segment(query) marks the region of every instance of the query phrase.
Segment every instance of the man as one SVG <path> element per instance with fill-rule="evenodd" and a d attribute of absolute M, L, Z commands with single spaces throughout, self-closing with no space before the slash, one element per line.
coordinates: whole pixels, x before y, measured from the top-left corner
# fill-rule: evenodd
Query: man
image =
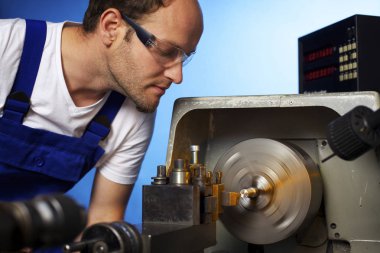
<path fill-rule="evenodd" d="M 197 0 L 91 0 L 82 24 L 66 23 L 59 24 L 47 23 L 46 36 L 35 77 L 29 92 L 14 88 L 17 82 L 25 84 L 22 68 L 28 69 L 32 60 L 23 60 L 24 52 L 35 49 L 37 44 L 30 35 L 32 43 L 27 42 L 25 30 L 30 31 L 29 27 L 41 25 L 18 19 L 0 21 L 0 110 L 2 114 L 0 121 L 0 199 L 6 200 L 27 198 L 37 194 L 68 190 L 94 165 L 97 169 L 92 190 L 88 225 L 99 222 L 121 220 L 152 133 L 154 114 L 160 99 L 172 82 L 179 84 L 182 80 L 182 66 L 194 52 L 203 30 L 202 14 Z M 19 115 L 19 109 L 28 109 Z M 27 43 L 30 49 L 22 48 Z M 119 93 L 127 97 L 121 99 Z"/>

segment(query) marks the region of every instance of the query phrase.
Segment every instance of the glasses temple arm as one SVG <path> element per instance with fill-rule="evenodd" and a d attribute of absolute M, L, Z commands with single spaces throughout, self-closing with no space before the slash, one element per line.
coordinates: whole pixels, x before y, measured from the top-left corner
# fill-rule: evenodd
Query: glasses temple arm
<path fill-rule="evenodd" d="M 149 45 L 154 37 L 154 36 L 145 30 L 126 15 L 123 15 L 124 20 L 135 30 L 137 36 L 144 45 Z"/>

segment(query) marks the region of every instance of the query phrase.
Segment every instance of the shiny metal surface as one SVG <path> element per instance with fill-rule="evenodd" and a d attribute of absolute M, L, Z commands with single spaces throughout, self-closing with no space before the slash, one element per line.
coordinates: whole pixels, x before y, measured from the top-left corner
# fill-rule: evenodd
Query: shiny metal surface
<path fill-rule="evenodd" d="M 260 190 L 259 188 L 251 187 L 250 188 L 244 189 L 243 188 L 240 192 L 240 197 L 245 198 L 255 198 L 260 194 Z"/>
<path fill-rule="evenodd" d="M 175 165 L 171 173 L 170 174 L 170 184 L 181 185 L 188 185 L 190 182 L 190 171 L 186 168 L 185 163 L 186 162 L 182 159 L 179 159 L 175 160 Z"/>
<path fill-rule="evenodd" d="M 190 148 L 190 150 L 192 154 L 191 164 L 197 164 L 199 163 L 198 158 L 198 153 L 200 150 L 200 149 L 199 145 L 191 145 Z"/>
<path fill-rule="evenodd" d="M 221 171 L 223 175 L 222 181 L 227 192 L 239 192 L 245 189 L 254 188 L 258 189 L 258 194 L 253 197 L 241 197 L 237 206 L 225 208 L 221 219 L 223 223 L 234 236 L 244 241 L 255 244 L 268 244 L 280 241 L 290 236 L 313 217 L 319 208 L 321 202 L 322 192 L 321 178 L 317 167 L 307 154 L 297 147 L 270 139 L 258 138 L 241 142 L 229 149 L 218 161 L 213 172 Z"/>
<path fill-rule="evenodd" d="M 166 166 L 162 165 L 158 165 L 157 168 L 157 172 L 156 177 L 151 177 L 152 181 L 152 184 L 157 185 L 163 185 L 167 184 L 169 179 L 166 175 Z"/>
<path fill-rule="evenodd" d="M 166 162 L 167 169 L 173 169 L 175 159 L 179 157 L 190 160 L 192 158 L 188 154 L 188 147 L 195 143 L 199 144 L 203 150 L 199 155 L 200 160 L 204 156 L 203 160 L 211 169 L 215 166 L 217 158 L 225 151 L 226 145 L 235 144 L 246 139 L 262 137 L 275 139 L 279 138 L 296 139 L 318 139 L 325 138 L 326 125 L 338 116 L 347 112 L 357 105 L 364 105 L 374 110 L 380 107 L 380 98 L 377 92 L 351 92 L 345 93 L 278 95 L 244 96 L 209 97 L 183 98 L 177 99 L 174 105 L 167 151 Z"/>

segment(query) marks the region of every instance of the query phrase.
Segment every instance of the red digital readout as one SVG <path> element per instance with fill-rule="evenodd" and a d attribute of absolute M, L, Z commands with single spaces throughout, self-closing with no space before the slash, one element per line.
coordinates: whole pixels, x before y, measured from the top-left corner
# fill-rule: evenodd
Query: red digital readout
<path fill-rule="evenodd" d="M 325 77 L 332 75 L 337 69 L 336 67 L 332 66 L 324 68 L 323 68 L 311 71 L 305 74 L 305 81 L 309 81 L 314 80 Z"/>
<path fill-rule="evenodd" d="M 308 54 L 304 56 L 304 62 L 311 62 L 325 57 L 330 56 L 332 55 L 334 51 L 333 47 L 327 47 L 329 48 L 320 49 L 320 50 L 309 53 Z"/>

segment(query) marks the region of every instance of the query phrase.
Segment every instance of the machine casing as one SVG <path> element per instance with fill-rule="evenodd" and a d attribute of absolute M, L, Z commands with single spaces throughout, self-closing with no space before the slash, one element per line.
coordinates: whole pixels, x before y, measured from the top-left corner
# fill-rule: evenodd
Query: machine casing
<path fill-rule="evenodd" d="M 316 252 L 325 253 L 329 246 L 333 252 L 370 253 L 380 252 L 380 199 L 378 195 L 380 191 L 380 168 L 374 151 L 371 151 L 354 161 L 348 162 L 335 157 L 324 163 L 320 163 L 324 158 L 330 155 L 331 151 L 326 141 L 326 125 L 358 105 L 364 105 L 374 110 L 380 107 L 379 95 L 375 92 L 353 92 L 344 93 L 256 96 L 187 98 L 177 100 L 174 107 L 167 153 L 166 165 L 169 170 L 173 168 L 174 159 L 180 158 L 190 160 L 189 146 L 195 144 L 200 145 L 199 160 L 203 161 L 208 170 L 213 171 L 219 158 L 233 146 L 242 141 L 255 138 L 266 138 L 294 143 L 305 151 L 319 167 L 323 182 L 323 201 L 319 214 L 310 221 L 305 222 L 305 226 L 287 239 L 273 244 L 260 246 L 266 253 L 283 252 L 285 246 L 288 252 Z M 232 236 L 222 224 L 217 222 L 217 245 L 206 250 L 205 252 L 249 252 L 247 244 Z M 251 250 L 256 245 L 250 245 Z"/>

